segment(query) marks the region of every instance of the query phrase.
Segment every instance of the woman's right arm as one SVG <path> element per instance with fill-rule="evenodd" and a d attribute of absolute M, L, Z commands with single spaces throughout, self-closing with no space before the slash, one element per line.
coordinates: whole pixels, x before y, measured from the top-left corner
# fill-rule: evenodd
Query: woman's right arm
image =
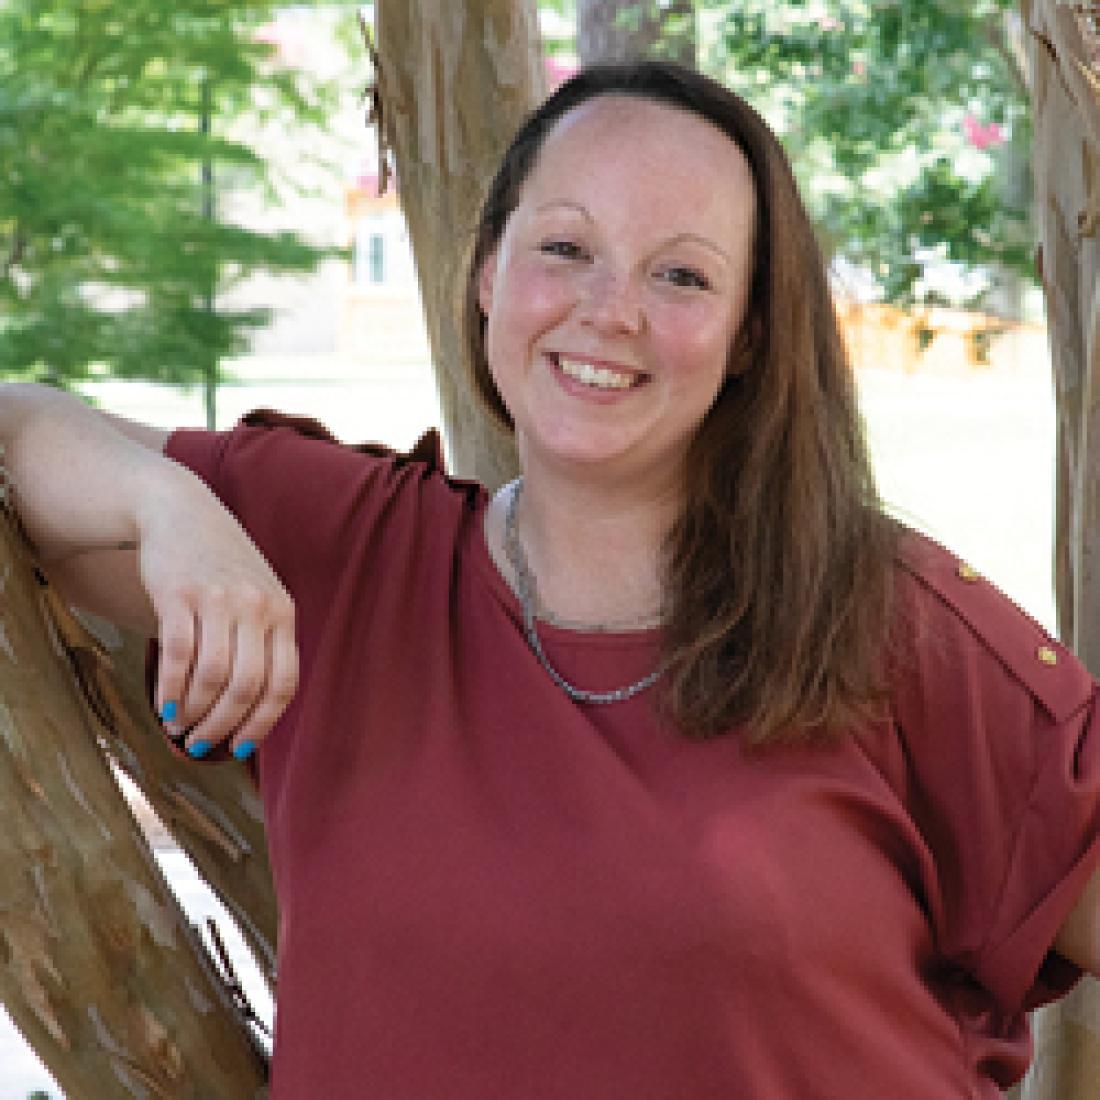
<path fill-rule="evenodd" d="M 0 384 L 0 444 L 21 520 L 51 580 L 72 603 L 158 637 L 161 648 L 157 687 L 157 706 L 176 703 L 176 726 L 191 729 L 187 745 L 212 745 L 231 736 L 236 751 L 263 738 L 289 703 L 298 684 L 293 605 L 277 577 L 236 521 L 198 477 L 162 455 L 167 433 L 98 413 L 70 395 L 36 385 Z"/>

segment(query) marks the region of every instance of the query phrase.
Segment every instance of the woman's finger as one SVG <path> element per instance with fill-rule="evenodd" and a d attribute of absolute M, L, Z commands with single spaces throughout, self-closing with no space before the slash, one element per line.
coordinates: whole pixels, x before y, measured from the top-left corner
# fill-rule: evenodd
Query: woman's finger
<path fill-rule="evenodd" d="M 266 688 L 269 662 L 265 627 L 253 617 L 236 621 L 233 640 L 234 646 L 231 658 L 231 673 L 210 709 L 191 731 L 189 739 L 190 744 L 201 743 L 211 746 L 232 734 L 247 718 L 257 705 Z"/>
<path fill-rule="evenodd" d="M 165 602 L 163 609 L 158 608 L 159 630 L 159 654 L 156 685 L 156 701 L 159 714 L 170 734 L 178 734 L 183 728 L 181 704 L 185 694 L 195 654 L 196 631 L 194 613 L 191 607 L 180 598 Z"/>
<path fill-rule="evenodd" d="M 192 729 L 200 724 L 213 707 L 231 677 L 235 644 L 235 624 L 230 616 L 227 596 L 222 588 L 206 592 L 196 615 L 195 657 L 181 702 L 180 715 L 181 724 Z M 192 732 L 188 738 L 189 751 L 202 739 Z M 213 742 L 206 738 L 205 744 L 208 751 Z M 201 748 L 191 755 L 203 755 Z"/>
<path fill-rule="evenodd" d="M 256 705 L 247 716 L 234 737 L 233 752 L 240 759 L 245 759 L 270 731 L 292 701 L 298 685 L 298 652 L 292 624 L 284 624 L 274 627 L 268 636 L 268 672 L 265 688 Z"/>

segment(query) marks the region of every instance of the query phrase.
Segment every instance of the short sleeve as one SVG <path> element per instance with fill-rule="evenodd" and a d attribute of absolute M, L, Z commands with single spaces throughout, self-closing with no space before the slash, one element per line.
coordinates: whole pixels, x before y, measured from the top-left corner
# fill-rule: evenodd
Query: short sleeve
<path fill-rule="evenodd" d="M 990 933 L 976 961 L 978 976 L 1005 1004 L 1021 1004 L 1027 1011 L 1066 993 L 1080 976 L 1080 969 L 1050 951 L 1050 945 L 1100 863 L 1100 731 L 1097 727 L 1097 688 L 1094 684 L 1088 701 L 1079 711 L 1043 734 L 1030 791 L 1018 823 Z"/>
<path fill-rule="evenodd" d="M 354 559 L 362 550 L 362 537 L 383 515 L 399 484 L 409 478 L 426 478 L 442 466 L 437 434 L 430 432 L 410 455 L 401 454 L 379 445 L 346 446 L 333 438 L 320 424 L 306 419 L 263 411 L 248 414 L 231 432 L 214 432 L 186 429 L 171 434 L 165 455 L 195 472 L 231 511 L 299 604 L 323 606 L 348 568 L 366 565 Z"/>
<path fill-rule="evenodd" d="M 935 544 L 926 544 L 903 571 L 900 583 L 906 637 L 894 676 L 894 716 L 900 745 L 899 784 L 931 857 L 926 886 L 928 908 L 940 951 L 992 997 L 1001 1012 L 1010 1018 L 1068 991 L 1081 972 L 1051 950 L 1055 937 L 1100 861 L 1100 731 L 1096 726 L 1097 684 L 1075 656 L 986 581 Z"/>

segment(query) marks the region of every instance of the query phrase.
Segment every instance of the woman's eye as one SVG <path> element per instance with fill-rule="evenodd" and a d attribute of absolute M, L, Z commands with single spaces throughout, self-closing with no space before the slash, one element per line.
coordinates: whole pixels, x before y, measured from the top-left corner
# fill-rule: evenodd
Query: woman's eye
<path fill-rule="evenodd" d="M 569 259 L 581 258 L 585 253 L 580 245 L 572 241 L 566 240 L 549 240 L 541 243 L 538 249 L 544 254 Z"/>
<path fill-rule="evenodd" d="M 708 279 L 700 272 L 691 268 L 673 267 L 664 270 L 660 273 L 660 277 L 677 287 L 702 289 L 707 291 L 711 285 Z"/>

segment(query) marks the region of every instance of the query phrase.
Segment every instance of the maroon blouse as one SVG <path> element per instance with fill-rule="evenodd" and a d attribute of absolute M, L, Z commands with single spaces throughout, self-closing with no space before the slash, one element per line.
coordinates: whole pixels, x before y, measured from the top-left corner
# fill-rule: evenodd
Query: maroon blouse
<path fill-rule="evenodd" d="M 995 1097 L 1024 1073 L 1032 1050 L 1024 1010 L 1065 992 L 1080 974 L 1049 948 L 1100 856 L 1100 737 L 1093 729 L 1094 681 L 1074 657 L 986 582 L 965 577 L 945 550 L 913 534 L 897 577 L 912 646 L 895 673 L 893 719 L 830 748 L 743 753 L 737 735 L 690 741 L 658 723 L 648 693 L 614 706 L 575 705 L 552 683 L 525 643 L 518 604 L 491 560 L 483 536 L 484 490 L 442 476 L 428 446 L 419 461 L 347 448 L 259 417 L 230 433 L 176 432 L 167 453 L 199 473 L 240 520 L 296 599 L 303 677 L 297 699 L 260 750 L 258 765 L 281 915 L 273 1099 L 653 1100 Z M 635 680 L 656 665 L 657 633 L 591 634 L 541 627 L 550 660 L 577 685 L 602 690 Z"/>

